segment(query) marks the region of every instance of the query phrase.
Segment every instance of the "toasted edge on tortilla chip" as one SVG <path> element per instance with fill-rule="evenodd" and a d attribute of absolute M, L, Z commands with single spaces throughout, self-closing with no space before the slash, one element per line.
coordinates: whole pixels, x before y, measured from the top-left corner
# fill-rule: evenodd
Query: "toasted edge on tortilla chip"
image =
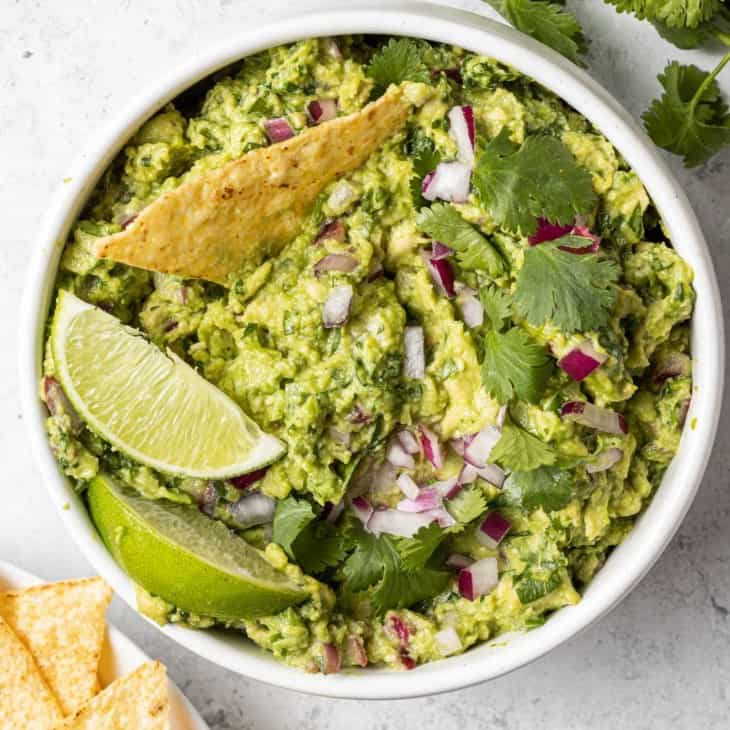
<path fill-rule="evenodd" d="M 112 590 L 101 577 L 64 581 L 0 593 L 0 614 L 31 653 L 46 683 L 58 699 L 64 714 L 71 714 L 97 693 L 99 688 L 97 673 L 105 635 L 105 614 L 112 596 Z"/>
<path fill-rule="evenodd" d="M 96 255 L 143 269 L 208 280 L 224 284 L 247 263 L 258 263 L 268 255 L 274 255 L 299 232 L 317 197 L 330 182 L 362 165 L 368 157 L 405 123 L 411 106 L 402 86 L 393 86 L 382 96 L 359 111 L 305 130 L 286 141 L 253 150 L 237 160 L 188 180 L 175 189 L 162 195 L 141 212 L 125 230 L 100 239 L 96 247 Z"/>
<path fill-rule="evenodd" d="M 127 676 L 116 680 L 89 701 L 72 716 L 68 717 L 57 726 L 58 730 L 80 729 L 91 730 L 117 730 L 124 728 L 139 730 L 163 730 L 168 728 L 169 705 L 167 679 L 165 667 L 160 662 L 151 661 L 141 665 Z"/>
<path fill-rule="evenodd" d="M 63 717 L 60 705 L 46 684 L 32 655 L 6 622 L 0 616 L 0 728 L 44 730 L 53 728 Z"/>

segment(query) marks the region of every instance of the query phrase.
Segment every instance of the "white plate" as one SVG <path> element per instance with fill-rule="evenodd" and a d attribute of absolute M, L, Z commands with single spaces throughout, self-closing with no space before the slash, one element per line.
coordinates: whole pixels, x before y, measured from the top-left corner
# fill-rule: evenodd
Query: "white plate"
<path fill-rule="evenodd" d="M 100 682 L 103 688 L 114 680 L 127 674 L 150 658 L 129 639 L 117 629 L 107 623 L 105 642 L 102 654 L 99 672 Z M 172 681 L 168 680 L 170 704 L 170 730 L 210 730 L 194 708 Z M 0 561 L 0 590 L 7 590 L 23 588 L 45 582 L 39 578 L 4 561 Z"/>

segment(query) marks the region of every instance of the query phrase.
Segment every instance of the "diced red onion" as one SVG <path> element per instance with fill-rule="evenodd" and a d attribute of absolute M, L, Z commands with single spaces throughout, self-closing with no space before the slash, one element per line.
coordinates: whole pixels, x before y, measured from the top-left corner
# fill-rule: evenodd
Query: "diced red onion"
<path fill-rule="evenodd" d="M 446 559 L 445 563 L 447 566 L 455 569 L 460 570 L 469 566 L 474 563 L 473 559 L 467 556 L 459 554 L 452 554 Z"/>
<path fill-rule="evenodd" d="M 459 481 L 457 477 L 451 477 L 451 478 L 441 481 L 434 482 L 428 486 L 434 489 L 445 499 L 451 499 L 456 496 L 461 489 L 462 484 Z"/>
<path fill-rule="evenodd" d="M 432 250 L 429 258 L 433 261 L 447 258 L 453 253 L 452 249 L 447 246 L 439 241 L 432 241 Z"/>
<path fill-rule="evenodd" d="M 438 649 L 443 656 L 448 656 L 462 651 L 463 646 L 458 634 L 453 627 L 448 627 L 436 633 L 434 639 Z"/>
<path fill-rule="evenodd" d="M 324 272 L 331 271 L 345 273 L 349 273 L 355 270 L 358 265 L 357 259 L 348 254 L 328 254 L 314 264 L 313 269 L 317 277 Z"/>
<path fill-rule="evenodd" d="M 460 485 L 471 484 L 478 478 L 479 474 L 478 468 L 466 462 L 463 465 L 458 478 L 458 482 Z"/>
<path fill-rule="evenodd" d="M 342 513 L 345 505 L 343 498 L 336 505 L 328 501 L 325 505 L 322 514 L 324 520 L 329 523 L 335 523 Z"/>
<path fill-rule="evenodd" d="M 580 255 L 581 254 L 595 253 L 599 250 L 601 238 L 592 232 L 586 227 L 582 225 L 574 225 L 570 233 L 573 236 L 589 239 L 591 243 L 582 247 L 577 247 L 561 246 L 560 249 L 567 252 Z"/>
<path fill-rule="evenodd" d="M 605 471 L 611 468 L 623 458 L 623 452 L 620 448 L 614 447 L 610 447 L 600 453 L 596 459 L 593 462 L 586 464 L 586 471 L 591 474 Z"/>
<path fill-rule="evenodd" d="M 237 526 L 244 529 L 258 525 L 269 523 L 273 521 L 276 506 L 276 501 L 258 491 L 244 496 L 235 502 L 227 504 L 227 507 L 231 517 Z"/>
<path fill-rule="evenodd" d="M 473 439 L 466 447 L 464 453 L 464 459 L 469 463 L 480 468 L 486 466 L 489 456 L 493 448 L 501 437 L 501 431 L 496 426 L 488 425 L 475 435 Z"/>
<path fill-rule="evenodd" d="M 483 306 L 477 297 L 468 295 L 466 296 L 460 295 L 457 300 L 460 307 L 463 321 L 469 328 L 476 328 L 482 326 L 484 319 L 484 310 Z"/>
<path fill-rule="evenodd" d="M 437 436 L 426 426 L 422 424 L 420 427 L 420 440 L 424 455 L 434 468 L 438 470 L 443 467 L 443 453 Z"/>
<path fill-rule="evenodd" d="M 229 480 L 233 486 L 240 490 L 244 490 L 264 477 L 269 467 L 263 467 L 263 468 L 232 478 Z"/>
<path fill-rule="evenodd" d="M 491 463 L 487 463 L 484 467 L 475 467 L 477 471 L 478 476 L 491 484 L 500 488 L 502 487 L 506 478 L 505 472 L 495 464 Z"/>
<path fill-rule="evenodd" d="M 323 307 L 323 324 L 325 328 L 333 328 L 341 326 L 348 320 L 353 296 L 353 288 L 349 285 L 341 285 L 332 289 Z"/>
<path fill-rule="evenodd" d="M 623 415 L 612 410 L 598 407 L 585 401 L 569 401 L 562 406 L 561 413 L 562 417 L 590 428 L 604 432 L 622 435 L 628 433 L 628 426 Z"/>
<path fill-rule="evenodd" d="M 580 381 L 589 375 L 603 363 L 607 359 L 607 355 L 597 352 L 589 340 L 583 340 L 580 345 L 574 348 L 558 360 L 558 366 L 568 374 L 574 381 Z"/>
<path fill-rule="evenodd" d="M 422 196 L 431 201 L 438 199 L 450 202 L 467 202 L 470 188 L 471 166 L 460 161 L 441 162 L 435 170 L 424 178 L 422 186 Z"/>
<path fill-rule="evenodd" d="M 457 524 L 456 521 L 447 509 L 442 506 L 420 513 L 420 515 L 426 516 L 432 521 L 436 521 L 441 528 L 448 528 Z"/>
<path fill-rule="evenodd" d="M 271 143 L 275 143 L 284 141 L 294 136 L 294 131 L 287 119 L 283 118 L 275 118 L 273 119 L 269 119 L 264 122 L 264 129 Z"/>
<path fill-rule="evenodd" d="M 312 101 L 308 103 L 306 109 L 307 115 L 311 123 L 315 125 L 334 119 L 337 115 L 337 100 L 331 99 L 321 99 Z"/>
<path fill-rule="evenodd" d="M 212 482 L 208 482 L 205 487 L 197 502 L 199 510 L 210 517 L 214 516 L 219 497 L 218 492 L 215 486 Z"/>
<path fill-rule="evenodd" d="M 470 105 L 452 107 L 448 114 L 450 125 L 449 134 L 456 143 L 458 152 L 458 158 L 461 162 L 471 165 L 474 159 L 475 137 L 475 129 L 473 109 Z"/>
<path fill-rule="evenodd" d="M 538 223 L 538 227 L 536 233 L 527 238 L 530 245 L 536 245 L 540 243 L 557 239 L 567 235 L 586 238 L 592 241 L 590 244 L 582 247 L 559 246 L 561 250 L 578 255 L 598 252 L 600 244 L 600 237 L 593 233 L 584 225 L 576 221 L 573 225 L 565 225 L 555 224 L 541 218 Z"/>
<path fill-rule="evenodd" d="M 333 674 L 339 672 L 341 664 L 339 652 L 336 646 L 329 642 L 322 642 L 321 667 L 320 666 L 322 674 Z"/>
<path fill-rule="evenodd" d="M 409 512 L 393 509 L 383 509 L 373 511 L 366 527 L 375 534 L 383 533 L 403 537 L 412 537 L 423 527 L 439 518 L 429 512 Z"/>
<path fill-rule="evenodd" d="M 83 423 L 68 399 L 59 382 L 53 376 L 44 376 L 42 385 L 44 401 L 51 415 L 55 417 L 63 415 L 67 416 L 70 430 L 72 434 L 77 434 L 83 429 Z"/>
<path fill-rule="evenodd" d="M 473 435 L 469 435 L 462 437 L 451 439 L 449 443 L 453 451 L 457 454 L 463 458 L 465 450 L 469 444 L 470 444 L 474 437 Z"/>
<path fill-rule="evenodd" d="M 477 540 L 483 545 L 490 548 L 496 548 L 508 533 L 512 524 L 497 511 L 489 513 L 479 526 L 476 532 Z"/>
<path fill-rule="evenodd" d="M 327 203 L 333 212 L 340 212 L 347 208 L 350 202 L 354 200 L 357 195 L 357 191 L 346 180 L 342 180 L 335 185 L 328 198 Z"/>
<path fill-rule="evenodd" d="M 442 295 L 452 298 L 455 296 L 454 281 L 454 273 L 451 264 L 448 260 L 443 258 L 434 260 L 429 256 L 425 254 L 424 259 L 434 284 Z"/>
<path fill-rule="evenodd" d="M 386 634 L 398 641 L 401 649 L 407 650 L 409 646 L 411 634 L 409 627 L 397 614 L 391 613 L 387 618 L 384 627 Z"/>
<path fill-rule="evenodd" d="M 468 600 L 472 601 L 491 592 L 498 584 L 498 566 L 496 558 L 490 557 L 479 560 L 460 571 L 458 579 L 458 586 L 460 594 Z"/>
<path fill-rule="evenodd" d="M 691 372 L 691 360 L 685 353 L 674 352 L 657 362 L 652 373 L 652 382 L 657 385 L 661 385 L 668 379 L 680 376 L 688 376 Z"/>
<path fill-rule="evenodd" d="M 397 439 L 392 439 L 386 452 L 386 460 L 395 467 L 409 469 L 413 469 L 415 466 L 415 462 L 413 456 L 405 451 Z"/>
<path fill-rule="evenodd" d="M 443 69 L 442 73 L 449 79 L 455 83 L 461 85 L 463 82 L 463 78 L 460 69 L 456 68 L 446 68 L 448 69 Z"/>
<path fill-rule="evenodd" d="M 400 501 L 397 506 L 398 510 L 406 512 L 420 513 L 439 508 L 441 505 L 441 496 L 435 488 L 431 487 L 419 489 L 415 499 L 405 499 Z"/>
<path fill-rule="evenodd" d="M 352 510 L 365 527 L 367 527 L 370 518 L 374 511 L 372 506 L 368 500 L 365 497 L 359 496 L 352 499 L 351 504 Z"/>
<path fill-rule="evenodd" d="M 414 434 L 410 430 L 403 429 L 396 434 L 398 440 L 406 453 L 414 455 L 420 452 L 421 448 L 418 440 Z"/>
<path fill-rule="evenodd" d="M 351 635 L 347 637 L 345 644 L 345 652 L 346 664 L 349 666 L 359 666 L 363 668 L 368 665 L 368 659 L 364 644 L 362 640 L 359 636 Z"/>
<path fill-rule="evenodd" d="M 420 491 L 419 487 L 410 475 L 402 472 L 397 479 L 396 483 L 401 491 L 408 500 L 415 500 L 418 498 Z M 417 512 L 421 510 L 413 510 Z"/>
<path fill-rule="evenodd" d="M 359 424 L 369 423 L 372 419 L 372 415 L 369 413 L 358 404 L 357 403 L 349 414 L 348 413 L 347 419 L 350 423 Z"/>
<path fill-rule="evenodd" d="M 476 296 L 478 292 L 474 289 L 466 284 L 458 280 L 454 282 L 454 289 L 457 295 L 472 296 Z"/>
<path fill-rule="evenodd" d="M 419 326 L 409 326 L 404 329 L 403 343 L 404 345 L 404 373 L 408 378 L 417 379 L 423 379 L 425 372 L 425 349 L 423 328 Z"/>
<path fill-rule="evenodd" d="M 407 655 L 403 654 L 400 657 L 401 664 L 405 670 L 413 670 L 416 666 L 416 661 L 411 657 Z"/>
<path fill-rule="evenodd" d="M 346 234 L 346 230 L 343 222 L 339 219 L 335 218 L 324 223 L 320 228 L 314 241 L 314 244 L 318 244 L 325 240 L 335 240 L 341 242 L 345 240 Z"/>

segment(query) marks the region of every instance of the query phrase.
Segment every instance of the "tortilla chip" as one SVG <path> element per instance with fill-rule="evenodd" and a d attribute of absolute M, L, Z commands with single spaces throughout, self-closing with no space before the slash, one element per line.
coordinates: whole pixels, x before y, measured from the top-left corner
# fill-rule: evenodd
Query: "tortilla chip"
<path fill-rule="evenodd" d="M 166 671 L 162 663 L 151 661 L 142 665 L 125 677 L 116 680 L 72 716 L 67 718 L 58 726 L 57 730 L 83 729 L 90 730 L 164 730 L 168 728 L 169 706 Z"/>
<path fill-rule="evenodd" d="M 53 728 L 62 718 L 61 707 L 42 678 L 40 671 L 29 651 L 4 620 L 0 617 L 0 728 L 44 730 Z"/>
<path fill-rule="evenodd" d="M 96 255 L 143 269 L 203 279 L 226 284 L 230 274 L 239 271 L 247 263 L 259 263 L 266 255 L 274 255 L 299 232 L 317 197 L 330 182 L 362 165 L 368 157 L 405 123 L 410 107 L 402 88 L 394 86 L 380 98 L 357 112 L 308 129 L 286 141 L 252 151 L 241 158 L 191 179 L 154 201 L 123 231 L 100 239 L 96 249 Z"/>
<path fill-rule="evenodd" d="M 65 715 L 72 713 L 97 693 L 99 688 L 97 674 L 105 630 L 105 613 L 112 596 L 111 588 L 100 577 L 34 586 L 27 589 L 0 593 L 0 614 L 30 651 L 45 681 L 57 698 Z"/>

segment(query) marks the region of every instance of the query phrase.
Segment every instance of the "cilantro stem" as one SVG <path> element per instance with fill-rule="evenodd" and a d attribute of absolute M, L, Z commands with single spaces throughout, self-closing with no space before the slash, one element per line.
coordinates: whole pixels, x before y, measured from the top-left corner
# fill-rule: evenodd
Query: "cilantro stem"
<path fill-rule="evenodd" d="M 717 65 L 707 76 L 697 90 L 690 103 L 689 110 L 689 116 L 693 118 L 697 104 L 701 101 L 701 100 L 705 92 L 725 66 L 730 62 L 730 52 L 728 52 L 720 61 Z"/>

